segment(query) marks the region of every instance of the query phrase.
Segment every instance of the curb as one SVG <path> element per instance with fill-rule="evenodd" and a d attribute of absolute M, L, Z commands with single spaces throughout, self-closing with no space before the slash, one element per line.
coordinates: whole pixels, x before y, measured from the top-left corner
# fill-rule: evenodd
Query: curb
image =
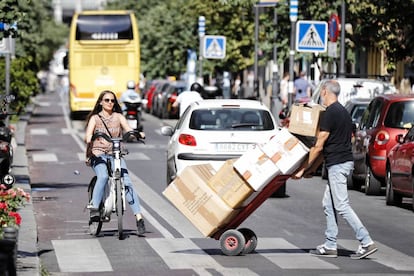
<path fill-rule="evenodd" d="M 21 208 L 19 212 L 22 218 L 22 223 L 19 229 L 17 260 L 16 264 L 17 270 L 17 275 L 25 276 L 40 275 L 40 262 L 38 254 L 37 239 L 37 226 L 34 213 L 32 198 L 26 203 L 25 207 Z M 19 118 L 21 119 L 15 124 L 15 131 L 12 143 L 14 149 L 14 153 L 12 167 L 12 173 L 16 179 L 15 187 L 20 187 L 26 192 L 31 193 L 30 177 L 25 144 L 25 139 L 26 127 L 31 114 L 33 107 L 31 106 L 27 108 L 27 113 Z"/>

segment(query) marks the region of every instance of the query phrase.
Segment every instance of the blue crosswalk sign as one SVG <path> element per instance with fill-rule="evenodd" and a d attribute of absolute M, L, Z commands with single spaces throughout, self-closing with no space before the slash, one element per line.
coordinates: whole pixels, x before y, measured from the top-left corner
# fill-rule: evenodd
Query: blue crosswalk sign
<path fill-rule="evenodd" d="M 327 22 L 321 21 L 297 21 L 296 42 L 296 50 L 299 52 L 327 52 L 328 30 L 328 26 Z"/>
<path fill-rule="evenodd" d="M 204 38 L 203 56 L 207 59 L 222 59 L 225 57 L 226 53 L 226 38 L 223 36 L 206 35 Z"/>

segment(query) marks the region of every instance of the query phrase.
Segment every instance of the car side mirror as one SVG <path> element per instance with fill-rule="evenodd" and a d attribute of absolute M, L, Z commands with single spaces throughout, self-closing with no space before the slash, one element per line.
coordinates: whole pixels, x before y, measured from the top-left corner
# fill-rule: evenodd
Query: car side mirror
<path fill-rule="evenodd" d="M 396 137 L 396 141 L 401 144 L 405 143 L 404 142 L 404 135 L 402 134 L 398 134 Z"/>
<path fill-rule="evenodd" d="M 173 128 L 170 126 L 165 126 L 161 127 L 161 131 L 160 129 L 162 135 L 165 136 L 172 136 L 174 132 Z"/>

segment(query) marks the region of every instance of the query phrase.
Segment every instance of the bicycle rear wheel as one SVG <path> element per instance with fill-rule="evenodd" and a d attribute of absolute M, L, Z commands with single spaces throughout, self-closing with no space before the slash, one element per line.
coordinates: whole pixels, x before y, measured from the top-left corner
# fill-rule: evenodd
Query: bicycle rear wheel
<path fill-rule="evenodd" d="M 99 235 L 100 231 L 101 231 L 103 222 L 102 221 L 100 216 L 98 221 L 94 220 L 90 217 L 89 220 L 89 230 L 90 234 L 95 236 Z M 88 188 L 88 202 L 91 202 L 92 198 L 93 192 L 97 178 L 95 175 L 91 180 L 89 185 Z"/>
<path fill-rule="evenodd" d="M 116 188 L 116 209 L 118 225 L 118 237 L 121 241 L 124 237 L 123 236 L 123 212 L 124 214 L 123 205 L 122 186 L 121 180 L 120 179 L 116 179 L 118 180 L 115 180 Z"/>

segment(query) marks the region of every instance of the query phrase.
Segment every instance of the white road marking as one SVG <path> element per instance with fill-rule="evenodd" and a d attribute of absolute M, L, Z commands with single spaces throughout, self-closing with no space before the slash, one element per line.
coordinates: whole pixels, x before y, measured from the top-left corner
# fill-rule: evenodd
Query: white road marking
<path fill-rule="evenodd" d="M 56 255 L 59 267 L 61 272 L 96 272 L 113 271 L 112 267 L 108 258 L 97 239 L 82 239 L 78 240 L 52 240 L 52 244 L 55 250 Z"/>
<path fill-rule="evenodd" d="M 58 160 L 56 154 L 52 153 L 35 153 L 31 155 L 34 162 L 57 162 Z"/>
<path fill-rule="evenodd" d="M 385 245 L 376 241 L 374 241 L 378 248 L 378 251 L 367 257 L 370 258 L 369 259 L 382 265 L 387 266 L 399 271 L 414 271 L 414 257 L 405 254 L 399 251 Z M 355 251 L 359 246 L 359 242 L 355 240 L 338 240 L 338 244 L 346 249 L 351 251 Z"/>
<path fill-rule="evenodd" d="M 193 269 L 200 275 L 213 275 L 206 270 L 209 269 L 214 269 L 224 274 L 222 275 L 244 275 L 248 276 L 257 274 L 248 269 L 235 267 L 229 268 L 224 268 L 209 255 L 201 249 L 193 242 L 189 239 L 177 238 L 171 239 L 156 238 L 152 239 L 147 239 L 147 241 L 150 245 L 160 256 L 167 265 L 172 269 Z"/>
<path fill-rule="evenodd" d="M 258 245 L 256 249 L 256 252 L 265 257 L 270 261 L 283 269 L 339 269 L 338 267 L 321 259 L 311 255 L 285 240 L 281 238 L 266 238 L 258 237 Z"/>
<path fill-rule="evenodd" d="M 48 135 L 48 130 L 45 128 L 32 128 L 34 129 L 30 129 L 30 135 Z"/>

